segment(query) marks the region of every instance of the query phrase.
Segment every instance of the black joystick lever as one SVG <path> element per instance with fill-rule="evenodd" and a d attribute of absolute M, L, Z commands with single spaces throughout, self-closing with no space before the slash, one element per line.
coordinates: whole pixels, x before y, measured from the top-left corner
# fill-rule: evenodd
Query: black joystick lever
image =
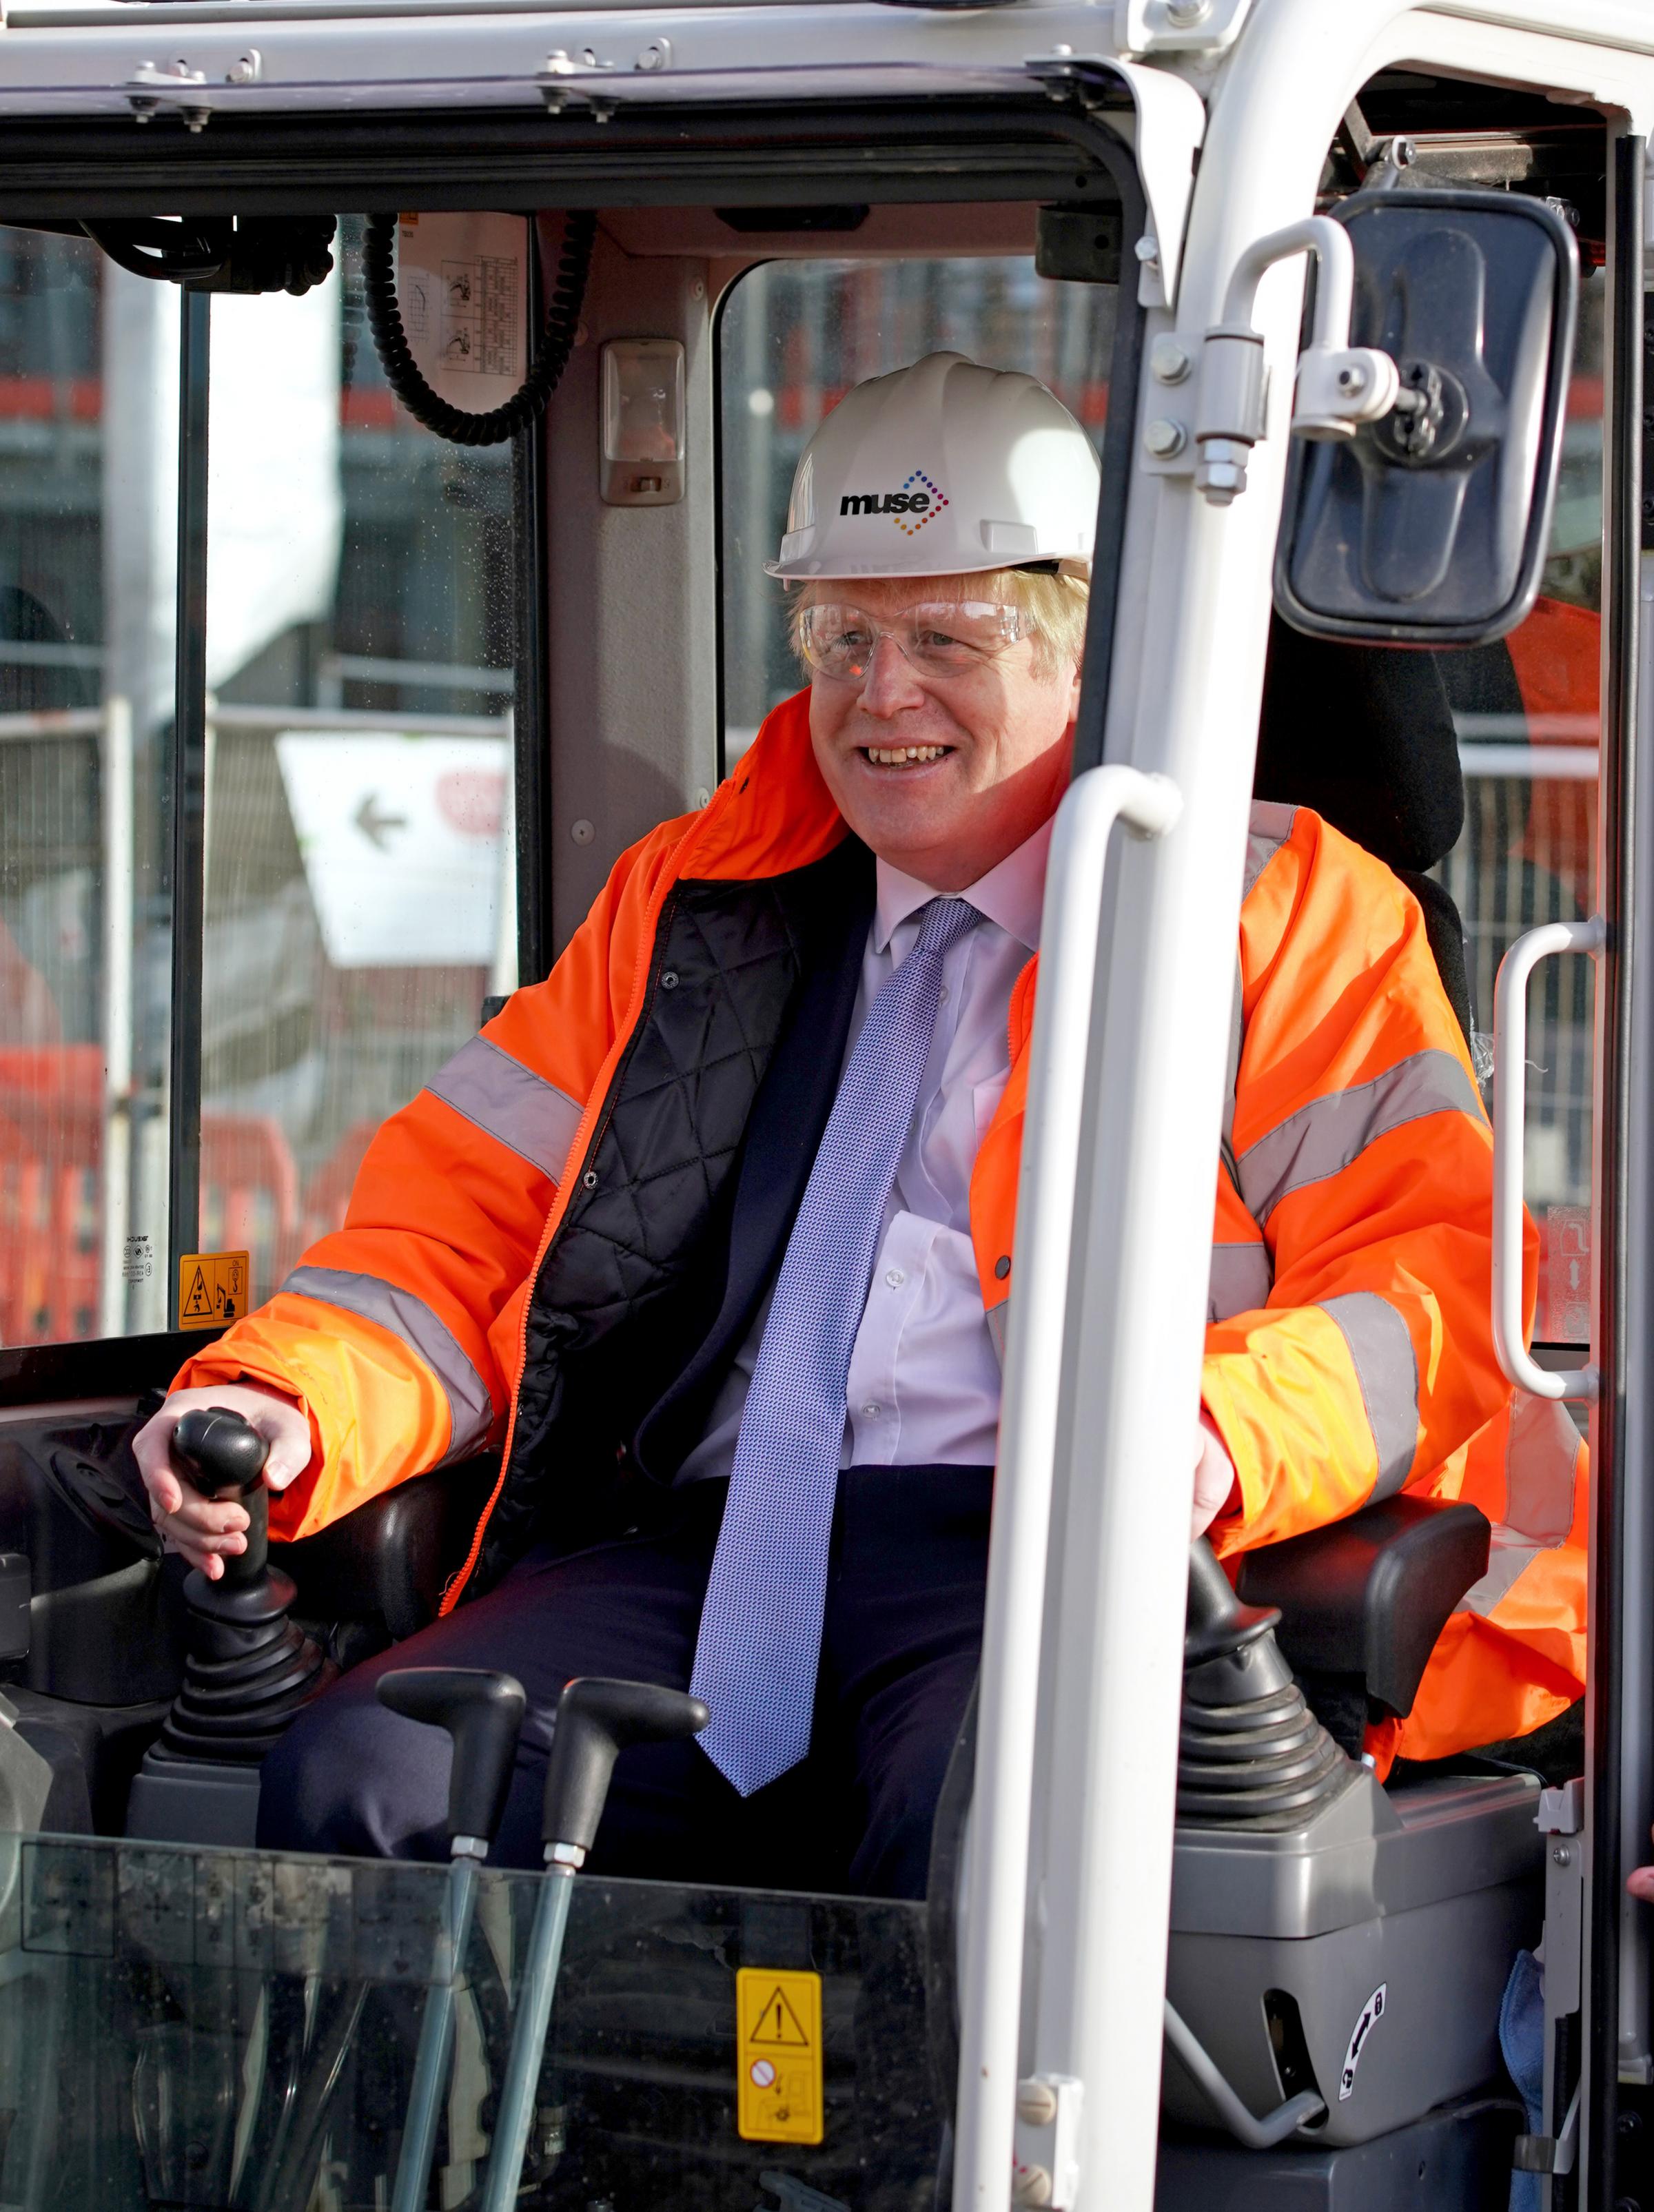
<path fill-rule="evenodd" d="M 560 1698 L 544 1784 L 542 1830 L 547 1863 L 579 1869 L 594 1841 L 618 1752 L 635 1743 L 690 1738 L 705 1728 L 710 1717 L 706 1705 L 691 1696 L 652 1684 L 589 1676 L 569 1682 Z"/>
<path fill-rule="evenodd" d="M 477 1862 L 484 1858 L 505 1807 L 526 1701 L 522 1686 L 509 1674 L 485 1670 L 446 1668 L 407 1668 L 387 1673 L 375 1685 L 378 1698 L 387 1708 L 413 1720 L 445 1729 L 453 1741 L 447 1817 L 451 1860 L 447 1906 L 447 1972 L 434 1979 L 423 2015 L 412 2087 L 392 2193 L 391 2212 L 424 2212 L 438 2118 L 448 2071 L 457 1978 L 461 1972 L 474 1910 Z"/>
<path fill-rule="evenodd" d="M 639 1742 L 687 1739 L 705 1728 L 710 1717 L 707 1706 L 689 1694 L 645 1683 L 590 1676 L 569 1682 L 559 1700 L 544 1787 L 542 1827 L 548 1876 L 536 1906 L 504 2080 L 501 2089 L 481 2212 L 515 2212 L 575 1874 L 595 1839 L 616 1759 L 621 1750 Z"/>
<path fill-rule="evenodd" d="M 481 1858 L 496 1832 L 508 1790 L 526 1700 L 522 1686 L 509 1674 L 482 1669 L 417 1666 L 388 1672 L 374 1686 L 380 1703 L 412 1720 L 444 1729 L 453 1741 L 447 1824 L 452 1855 Z"/>
<path fill-rule="evenodd" d="M 1183 1826 L 1278 1830 L 1298 1827 L 1341 1791 L 1359 1771 L 1317 1722 L 1274 1640 L 1279 1611 L 1247 1606 L 1238 1598 L 1205 1537 L 1191 1547 L 1185 1643 L 1183 1703 L 1178 1764 L 1177 1820 Z"/>
<path fill-rule="evenodd" d="M 161 1757 L 246 1765 L 259 1763 L 301 1707 L 331 1681 L 337 1670 L 288 1617 L 296 1591 L 289 1577 L 270 1566 L 268 1558 L 268 1495 L 262 1480 L 268 1443 L 250 1424 L 228 1408 L 192 1408 L 179 1419 L 172 1438 L 173 1455 L 194 1488 L 205 1498 L 240 1499 L 249 1515 L 244 1553 L 222 1557 L 223 1574 L 216 1581 L 194 1569 L 183 1584 L 190 1616 L 184 1682 L 155 1747 Z"/>

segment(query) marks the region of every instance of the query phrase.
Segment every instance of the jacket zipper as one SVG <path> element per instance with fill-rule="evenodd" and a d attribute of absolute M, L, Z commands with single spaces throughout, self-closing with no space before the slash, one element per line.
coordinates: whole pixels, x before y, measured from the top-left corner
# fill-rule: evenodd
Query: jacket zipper
<path fill-rule="evenodd" d="M 571 1206 L 574 1176 L 567 1171 L 544 1226 L 523 1304 L 511 1390 L 510 1411 L 500 1472 L 480 1516 L 465 1561 L 444 1586 L 439 1607 L 439 1619 L 452 1611 L 474 1573 L 487 1528 L 511 1468 L 523 1376 L 526 1367 L 528 1320 L 540 1276 L 550 1249 Z M 637 1002 L 615 1071 L 575 1172 L 582 1175 L 609 1125 L 624 1071 L 652 1001 L 665 919 L 688 860 L 704 836 L 717 800 L 703 812 L 700 823 L 683 839 L 672 857 L 670 874 L 659 890 L 660 904 L 646 933 L 634 978 L 633 993 Z"/>

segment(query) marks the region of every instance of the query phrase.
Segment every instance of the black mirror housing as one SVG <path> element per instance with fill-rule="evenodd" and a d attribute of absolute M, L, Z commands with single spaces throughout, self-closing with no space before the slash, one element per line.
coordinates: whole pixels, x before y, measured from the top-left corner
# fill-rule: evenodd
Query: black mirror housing
<path fill-rule="evenodd" d="M 1554 502 L 1577 311 L 1578 251 L 1566 222 L 1545 201 L 1500 191 L 1397 188 L 1353 196 L 1332 211 L 1350 234 L 1357 268 L 1350 343 L 1389 352 L 1402 373 L 1398 406 L 1345 441 L 1294 441 L 1275 567 L 1275 604 L 1286 621 L 1308 634 L 1402 645 L 1475 644 L 1502 637 L 1527 615 L 1538 592 Z"/>

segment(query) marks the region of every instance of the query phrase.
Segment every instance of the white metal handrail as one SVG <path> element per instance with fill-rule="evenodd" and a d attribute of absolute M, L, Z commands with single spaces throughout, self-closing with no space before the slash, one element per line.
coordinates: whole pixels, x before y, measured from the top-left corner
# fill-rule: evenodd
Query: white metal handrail
<path fill-rule="evenodd" d="M 1010 1334 L 987 1588 L 978 1741 L 963 1945 L 955 2212 L 1004 2212 L 1011 2185 L 1030 1830 L 1043 1616 L 1076 1188 L 1107 849 L 1116 822 L 1145 839 L 1165 835 L 1182 812 L 1182 795 L 1170 778 L 1112 763 L 1089 770 L 1073 783 L 1056 817 L 1044 893 L 1039 975 L 1021 1163 L 1014 1277 L 1017 1311 Z"/>
<path fill-rule="evenodd" d="M 1595 1399 L 1599 1373 L 1594 1365 L 1564 1371 L 1542 1369 L 1527 1349 L 1523 1305 L 1523 1184 L 1526 1081 L 1527 987 L 1535 966 L 1547 957 L 1565 953 L 1597 953 L 1605 943 L 1605 923 L 1597 915 L 1584 921 L 1552 921 L 1525 933 L 1509 947 L 1499 969 L 1494 996 L 1493 1180 L 1492 1319 L 1494 1348 L 1500 1368 L 1512 1385 L 1544 1399 Z"/>

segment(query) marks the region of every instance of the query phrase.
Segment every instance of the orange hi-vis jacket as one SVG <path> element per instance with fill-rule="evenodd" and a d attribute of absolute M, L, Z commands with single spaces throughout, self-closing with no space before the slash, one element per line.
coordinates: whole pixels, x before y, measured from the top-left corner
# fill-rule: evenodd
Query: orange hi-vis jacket
<path fill-rule="evenodd" d="M 522 989 L 373 1140 L 340 1231 L 319 1241 L 275 1296 L 187 1364 L 179 1386 L 246 1378 L 288 1392 L 308 1413 L 315 1446 L 310 1467 L 271 1506 L 272 1533 L 299 1538 L 410 1476 L 504 1446 L 501 1474 L 447 1603 L 498 1577 L 548 1510 L 575 1517 L 661 1386 L 660 1342 L 718 1222 L 753 1100 L 801 989 L 800 888 L 833 890 L 856 846 L 814 766 L 805 694 L 782 703 L 707 807 L 661 825 L 626 854 L 547 981 Z M 1411 1717 L 1369 1736 L 1381 1765 L 1530 1732 L 1581 1693 L 1584 1666 L 1583 1453 L 1560 1407 L 1511 1396 L 1493 1356 L 1489 1321 L 1491 1137 L 1461 1033 L 1439 983 L 1417 902 L 1386 868 L 1305 809 L 1255 807 L 1241 922 L 1229 1109 L 1215 1177 L 1215 1219 L 1202 1396 L 1237 1468 L 1239 1503 L 1212 1531 L 1221 1554 L 1286 1538 L 1400 1490 L 1475 1500 L 1495 1525 L 1492 1565 L 1441 1638 Z M 970 1221 L 985 1307 L 1003 1346 L 1037 962 L 1029 962 L 1010 1004 L 1011 1076 L 973 1170 Z"/>

